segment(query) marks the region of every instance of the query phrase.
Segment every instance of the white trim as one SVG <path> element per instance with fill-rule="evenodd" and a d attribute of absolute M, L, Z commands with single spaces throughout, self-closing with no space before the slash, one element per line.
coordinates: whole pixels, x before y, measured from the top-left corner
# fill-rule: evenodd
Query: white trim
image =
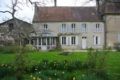
<path fill-rule="evenodd" d="M 93 41 L 94 45 L 100 45 L 101 43 L 101 37 L 97 35 L 96 34 L 93 38 Z M 96 42 L 96 40 L 97 40 L 97 41 Z"/>

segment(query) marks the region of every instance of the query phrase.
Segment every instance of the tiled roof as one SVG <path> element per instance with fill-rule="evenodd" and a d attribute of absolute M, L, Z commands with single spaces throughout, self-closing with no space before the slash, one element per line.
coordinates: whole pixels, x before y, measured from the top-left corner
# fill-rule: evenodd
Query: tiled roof
<path fill-rule="evenodd" d="M 85 22 L 95 22 L 93 21 L 97 22 L 101 20 L 98 18 L 96 7 L 37 7 L 35 10 L 35 12 L 33 22 L 65 22 L 63 21 L 68 22 L 80 22 L 78 21 Z"/>
<path fill-rule="evenodd" d="M 107 3 L 105 7 L 105 13 L 109 13 L 110 14 L 111 13 L 116 14 L 120 14 L 120 3 Z"/>

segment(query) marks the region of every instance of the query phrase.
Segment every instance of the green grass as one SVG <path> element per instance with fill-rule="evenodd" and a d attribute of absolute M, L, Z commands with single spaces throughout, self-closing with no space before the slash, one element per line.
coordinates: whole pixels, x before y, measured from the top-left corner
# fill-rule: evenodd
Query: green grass
<path fill-rule="evenodd" d="M 30 52 L 32 53 L 28 53 L 28 58 L 27 56 L 28 60 L 29 61 L 33 64 L 36 64 L 43 60 L 47 60 L 52 61 L 54 60 L 61 61 L 65 60 L 72 61 L 78 60 L 83 61 L 87 58 L 87 56 L 85 52 L 76 52 L 75 54 L 71 54 L 67 56 L 61 55 L 60 56 L 60 52 Z M 15 54 L 0 54 L 0 64 L 11 63 L 13 63 L 15 59 Z"/>
<path fill-rule="evenodd" d="M 28 58 L 26 59 L 30 62 L 28 62 L 29 65 L 33 65 L 38 63 L 43 60 L 47 60 L 52 61 L 54 60 L 61 61 L 65 60 L 70 61 L 77 61 L 75 60 L 85 61 L 87 57 L 87 52 L 73 52 L 76 54 L 71 54 L 67 56 L 61 55 L 58 54 L 61 52 L 57 52 L 58 51 L 54 52 L 32 52 L 28 53 Z M 111 77 L 116 76 L 116 79 L 115 80 L 117 80 L 119 77 L 120 79 L 120 52 L 110 52 L 109 54 L 108 52 L 107 59 L 107 70 L 109 74 L 110 72 L 111 76 Z M 15 59 L 15 54 L 0 54 L 0 64 L 13 63 L 14 63 Z"/>

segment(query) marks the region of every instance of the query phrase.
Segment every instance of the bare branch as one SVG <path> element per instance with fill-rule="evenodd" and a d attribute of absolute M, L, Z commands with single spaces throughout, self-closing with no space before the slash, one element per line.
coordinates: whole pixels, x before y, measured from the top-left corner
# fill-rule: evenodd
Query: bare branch
<path fill-rule="evenodd" d="M 12 14 L 12 12 L 8 11 L 0 11 L 2 13 L 8 13 Z"/>
<path fill-rule="evenodd" d="M 95 1 L 93 0 L 89 0 L 82 4 L 82 6 L 83 6 L 91 2 L 91 1 Z"/>
<path fill-rule="evenodd" d="M 31 3 L 29 4 L 33 4 L 34 3 L 30 0 L 27 1 Z"/>

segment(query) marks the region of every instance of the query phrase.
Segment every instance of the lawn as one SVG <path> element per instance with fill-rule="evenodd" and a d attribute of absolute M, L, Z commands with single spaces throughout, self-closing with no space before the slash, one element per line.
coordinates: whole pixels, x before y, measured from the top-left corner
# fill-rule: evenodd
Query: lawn
<path fill-rule="evenodd" d="M 88 53 L 84 52 L 72 52 L 76 54 L 71 54 L 67 56 L 61 55 L 60 56 L 60 52 L 31 52 L 29 53 L 28 54 L 28 58 L 27 56 L 28 60 L 29 61 L 33 64 L 39 63 L 40 61 L 45 60 L 53 61 L 54 60 L 61 61 L 66 60 L 70 61 L 74 61 L 78 60 L 83 61 L 86 59 L 87 55 L 86 54 Z M 15 59 L 15 54 L 0 54 L 0 64 L 11 63 L 13 63 Z"/>
<path fill-rule="evenodd" d="M 86 61 L 87 56 L 87 52 L 72 52 L 74 53 L 66 56 L 64 55 L 60 55 L 60 52 L 56 52 L 58 51 L 54 52 L 32 52 L 28 53 L 27 61 L 28 59 L 28 62 L 29 60 L 28 65 L 33 65 L 38 63 L 42 61 L 43 60 L 47 60 L 52 61 L 54 60 L 61 61 L 65 60 L 70 61 L 75 61 L 77 60 L 82 61 Z M 109 52 L 107 55 L 107 63 L 106 65 L 108 73 L 109 74 L 113 77 L 114 77 L 114 80 L 118 80 L 119 77 L 120 79 L 120 52 Z M 0 54 L 0 64 L 13 63 L 14 63 L 15 59 L 15 54 Z"/>

